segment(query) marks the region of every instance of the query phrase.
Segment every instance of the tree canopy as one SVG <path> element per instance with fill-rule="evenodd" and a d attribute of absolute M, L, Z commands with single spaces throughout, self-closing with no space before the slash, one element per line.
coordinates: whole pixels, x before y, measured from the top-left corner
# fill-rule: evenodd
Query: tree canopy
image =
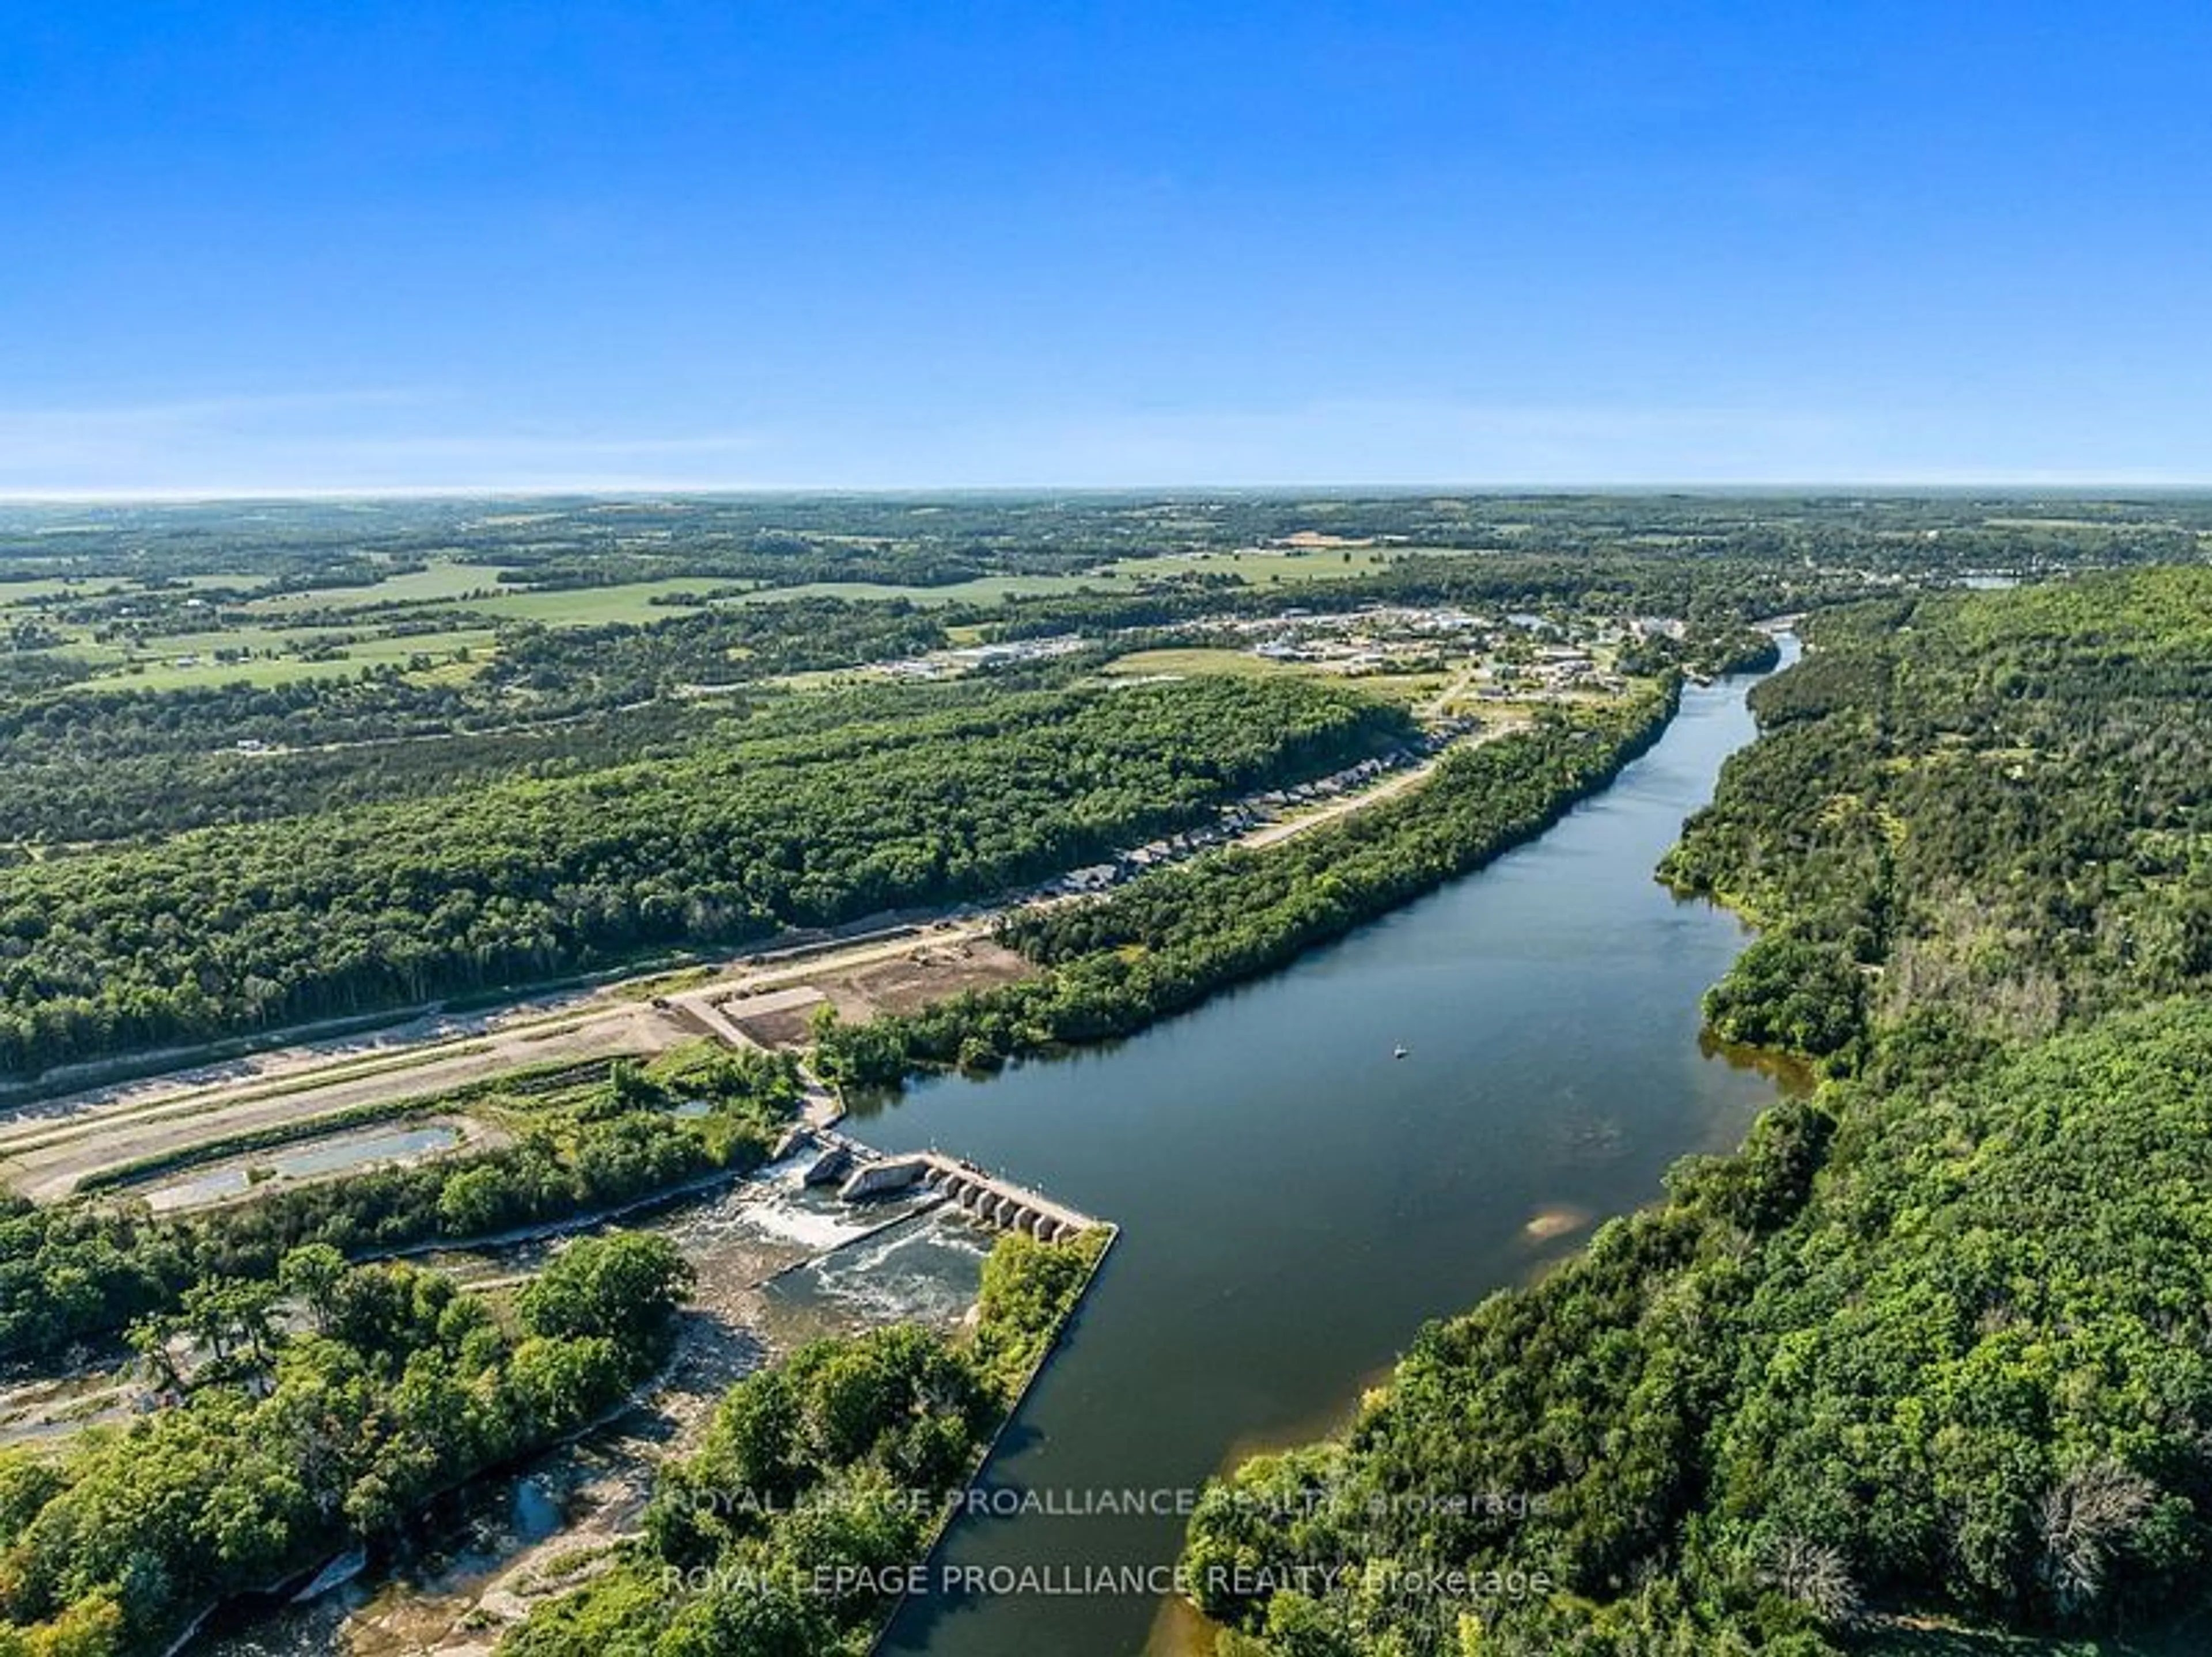
<path fill-rule="evenodd" d="M 1805 661 L 1753 692 L 1763 727 L 1668 862 L 1671 879 L 1741 903 L 1768 929 L 1706 1004 L 1727 1033 L 1824 1056 L 1830 1077 L 1813 1099 L 1776 1106 L 1738 1155 L 1679 1166 L 1661 1206 L 1603 1228 L 1583 1257 L 1425 1332 L 1341 1441 L 1253 1461 L 1206 1499 L 1188 1549 L 1206 1608 L 1255 1649 L 1288 1654 L 1829 1652 L 1893 1631 L 1907 1616 L 2043 1631 L 2132 1624 L 2194 1600 L 2212 1550 L 2212 1343 L 2203 1312 L 2212 1253 L 2204 1147 L 2212 1134 L 2211 931 L 2212 572 L 2195 568 L 2083 578 L 2045 588 L 1902 600 L 1815 618 Z M 1504 1588 L 1455 1598 L 1369 1593 L 1377 1566 L 1500 1571 Z M 1365 1566 L 1326 1593 L 1238 1591 L 1231 1566 L 1291 1563 Z M 1513 1495 L 1510 1511 L 1455 1512 L 1446 1498 L 1472 1491 Z"/>

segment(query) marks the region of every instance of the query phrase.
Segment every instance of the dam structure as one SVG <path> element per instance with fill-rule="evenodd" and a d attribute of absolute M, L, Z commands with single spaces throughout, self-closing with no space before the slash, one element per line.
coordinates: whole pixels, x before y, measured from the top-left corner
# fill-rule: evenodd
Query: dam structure
<path fill-rule="evenodd" d="M 935 1149 L 886 1156 L 844 1136 L 817 1130 L 811 1136 L 823 1148 L 803 1177 L 808 1185 L 836 1185 L 840 1199 L 850 1203 L 922 1191 L 997 1230 L 1021 1232 L 1046 1242 L 1063 1240 L 1097 1228 L 1101 1221 L 965 1161 Z"/>

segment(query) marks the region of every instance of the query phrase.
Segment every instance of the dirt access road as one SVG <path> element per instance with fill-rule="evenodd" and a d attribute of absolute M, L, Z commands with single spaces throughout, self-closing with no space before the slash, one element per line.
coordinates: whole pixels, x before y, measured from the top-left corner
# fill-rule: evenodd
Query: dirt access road
<path fill-rule="evenodd" d="M 1261 849 L 1281 843 L 1328 823 L 1404 794 L 1426 781 L 1450 752 L 1462 748 L 1480 746 L 1528 728 L 1528 719 L 1491 723 L 1412 768 L 1391 774 L 1370 789 L 1336 798 L 1297 816 L 1261 825 L 1239 838 L 1237 844 L 1249 849 Z"/>
<path fill-rule="evenodd" d="M 755 1045 L 715 1005 L 725 998 L 754 996 L 908 959 L 919 950 L 944 953 L 988 943 L 989 923 L 980 919 L 829 947 L 813 946 L 727 973 L 655 1002 L 622 985 L 610 986 L 550 1010 L 543 1006 L 474 1020 L 469 1029 L 411 1041 L 343 1042 L 277 1051 L 245 1063 L 41 1103 L 0 1124 L 0 1179 L 37 1202 L 58 1201 L 88 1176 L 129 1163 L 270 1127 L 308 1123 L 361 1107 L 443 1094 L 527 1067 L 653 1053 L 709 1035 L 738 1045 Z"/>

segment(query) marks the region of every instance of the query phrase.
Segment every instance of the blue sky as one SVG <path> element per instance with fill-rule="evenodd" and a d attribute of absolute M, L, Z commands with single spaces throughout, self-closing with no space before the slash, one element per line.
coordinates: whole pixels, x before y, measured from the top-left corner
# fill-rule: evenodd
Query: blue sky
<path fill-rule="evenodd" d="M 854 487 L 1327 484 L 2212 481 L 2212 7 L 2160 3 L 1761 3 L 1282 4 L 622 3 L 0 3 L 0 493 L 581 486 Z"/>

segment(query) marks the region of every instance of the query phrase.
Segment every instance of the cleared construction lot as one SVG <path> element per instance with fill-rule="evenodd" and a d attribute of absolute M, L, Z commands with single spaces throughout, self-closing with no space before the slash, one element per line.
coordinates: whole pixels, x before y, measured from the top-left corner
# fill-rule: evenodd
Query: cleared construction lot
<path fill-rule="evenodd" d="M 273 1131 L 311 1133 L 318 1122 L 351 1127 L 365 1110 L 439 1098 L 526 1069 L 655 1054 L 708 1035 L 738 1045 L 778 1048 L 803 1042 L 813 1008 L 828 1002 L 850 1017 L 908 1008 L 978 984 L 1004 982 L 1029 970 L 1019 956 L 989 941 L 987 922 L 975 921 L 811 947 L 720 974 L 667 996 L 648 996 L 635 984 L 614 985 L 569 1001 L 481 1019 L 458 1031 L 281 1049 L 245 1063 L 27 1106 L 0 1120 L 0 1180 L 33 1201 L 53 1203 L 115 1171 Z"/>

